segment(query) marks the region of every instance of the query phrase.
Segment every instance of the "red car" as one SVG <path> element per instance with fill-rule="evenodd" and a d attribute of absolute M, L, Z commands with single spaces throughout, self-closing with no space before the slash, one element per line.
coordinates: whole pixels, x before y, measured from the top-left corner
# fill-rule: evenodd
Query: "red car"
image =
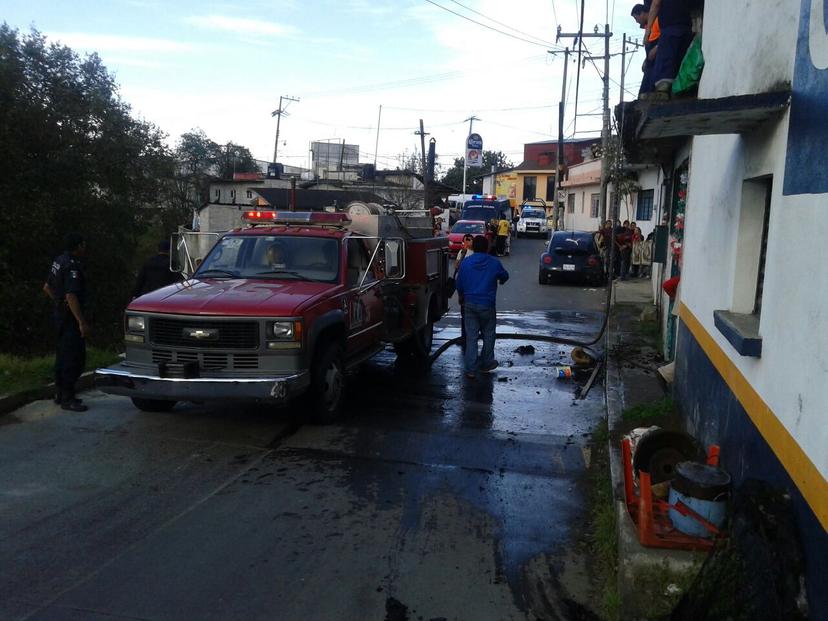
<path fill-rule="evenodd" d="M 455 223 L 449 234 L 449 251 L 451 256 L 455 256 L 462 247 L 462 241 L 464 236 L 468 234 L 474 235 L 487 235 L 485 222 L 472 220 L 460 220 Z"/>

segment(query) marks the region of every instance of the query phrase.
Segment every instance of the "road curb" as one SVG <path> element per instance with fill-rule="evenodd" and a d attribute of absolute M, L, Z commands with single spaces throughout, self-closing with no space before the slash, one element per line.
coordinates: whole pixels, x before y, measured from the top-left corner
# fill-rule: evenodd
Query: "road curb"
<path fill-rule="evenodd" d="M 617 587 L 620 602 L 621 618 L 640 618 L 642 613 L 642 593 L 647 587 L 638 581 L 638 574 L 654 568 L 679 574 L 690 571 L 697 565 L 702 554 L 691 552 L 645 547 L 639 542 L 637 532 L 627 510 L 624 487 L 620 442 L 614 435 L 614 431 L 622 420 L 622 415 L 625 409 L 625 388 L 621 367 L 612 355 L 613 326 L 611 319 L 616 303 L 612 303 L 607 328 L 606 381 L 605 385 L 608 429 L 610 437 L 608 441 L 612 494 L 617 517 L 616 524 L 618 555 Z M 623 302 L 618 305 L 644 307 L 640 304 Z"/>
<path fill-rule="evenodd" d="M 55 394 L 55 383 L 50 383 L 45 385 L 14 393 L 0 395 L 0 415 L 7 414 L 34 401 L 48 399 L 52 399 Z M 76 383 L 76 387 L 79 391 L 84 390 L 88 390 L 94 387 L 94 371 L 90 371 L 82 374 Z"/>

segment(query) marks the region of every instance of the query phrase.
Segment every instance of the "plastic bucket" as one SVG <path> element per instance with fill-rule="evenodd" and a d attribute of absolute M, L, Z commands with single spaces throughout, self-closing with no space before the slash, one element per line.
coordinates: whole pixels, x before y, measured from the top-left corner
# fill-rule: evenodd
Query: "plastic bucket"
<path fill-rule="evenodd" d="M 695 462 L 682 462 L 676 465 L 676 476 L 672 479 L 669 501 L 670 505 L 675 505 L 680 502 L 719 529 L 724 525 L 727 515 L 727 502 L 729 497 L 731 478 L 723 469 Z M 709 538 L 714 536 L 705 526 L 691 515 L 683 515 L 672 506 L 669 510 L 669 517 L 676 529 L 685 534 L 698 537 Z"/>

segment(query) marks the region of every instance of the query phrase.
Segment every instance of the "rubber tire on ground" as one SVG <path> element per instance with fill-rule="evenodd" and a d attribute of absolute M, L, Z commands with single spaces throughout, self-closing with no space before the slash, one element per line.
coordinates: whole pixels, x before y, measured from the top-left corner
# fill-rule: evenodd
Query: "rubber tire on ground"
<path fill-rule="evenodd" d="M 420 361 L 425 360 L 430 356 L 433 343 L 433 330 L 434 326 L 433 322 L 429 321 L 412 335 L 407 339 L 394 345 L 395 351 L 400 358 L 412 357 Z"/>
<path fill-rule="evenodd" d="M 173 409 L 177 402 L 173 400 L 163 400 L 132 397 L 131 400 L 134 406 L 138 409 L 145 412 L 167 412 Z"/>
<path fill-rule="evenodd" d="M 546 275 L 542 273 L 544 272 L 539 272 L 538 279 L 539 284 L 542 285 L 546 285 L 548 281 Z"/>
<path fill-rule="evenodd" d="M 315 355 L 311 370 L 311 385 L 308 395 L 312 421 L 321 424 L 328 424 L 334 422 L 340 417 L 345 395 L 345 378 L 341 346 L 335 342 L 326 345 Z"/>

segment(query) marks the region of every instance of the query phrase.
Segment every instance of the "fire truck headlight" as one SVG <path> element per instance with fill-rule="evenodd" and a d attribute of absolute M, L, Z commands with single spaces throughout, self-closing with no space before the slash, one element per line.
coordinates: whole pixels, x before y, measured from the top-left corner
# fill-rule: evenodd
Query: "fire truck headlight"
<path fill-rule="evenodd" d="M 293 322 L 283 322 L 280 321 L 272 323 L 271 327 L 271 333 L 274 339 L 292 339 L 294 334 L 294 327 Z"/>
<path fill-rule="evenodd" d="M 268 347 L 272 349 L 275 348 L 279 349 L 284 347 L 276 343 L 283 343 L 286 341 L 291 341 L 296 345 L 301 345 L 303 324 L 301 320 L 283 320 L 281 321 L 268 322 L 266 328 L 269 341 Z"/>
<path fill-rule="evenodd" d="M 131 332 L 143 332 L 145 329 L 145 318 L 142 316 L 127 316 L 127 330 Z"/>

